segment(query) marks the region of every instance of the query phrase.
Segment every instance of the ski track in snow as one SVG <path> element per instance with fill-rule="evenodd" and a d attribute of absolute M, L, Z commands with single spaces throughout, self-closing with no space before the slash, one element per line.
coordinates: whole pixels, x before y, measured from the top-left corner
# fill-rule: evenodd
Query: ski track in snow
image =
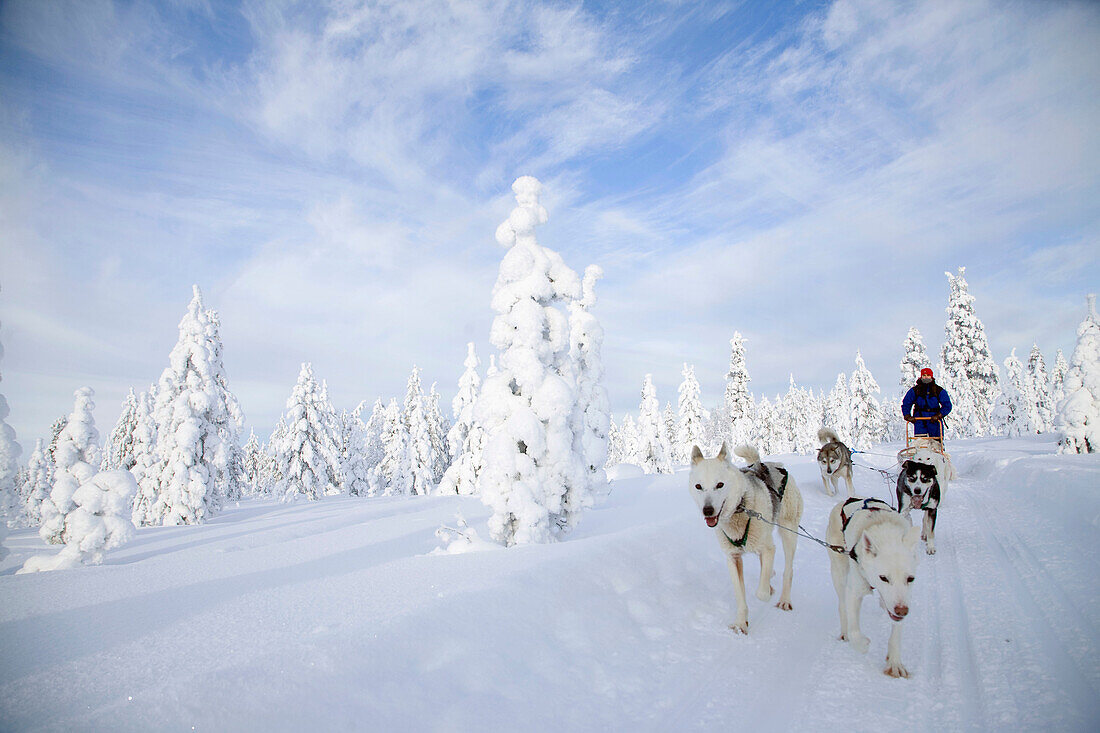
<path fill-rule="evenodd" d="M 734 595 L 724 556 L 687 494 L 685 473 L 620 480 L 566 542 L 494 552 L 433 555 L 435 529 L 461 512 L 484 537 L 487 512 L 475 498 L 449 497 L 368 500 L 340 498 L 293 505 L 246 501 L 204 526 L 143 529 L 101 567 L 26 576 L 10 575 L 29 555 L 44 549 L 33 532 L 14 532 L 7 541 L 13 553 L 0 567 L 0 730 L 300 729 L 349 730 L 709 730 L 741 727 L 768 730 L 1096 730 L 1100 725 L 1100 542 L 1100 499 L 1094 498 L 1100 466 L 1094 457 L 1055 457 L 1049 440 L 963 441 L 952 447 L 962 478 L 950 484 L 939 514 L 936 556 L 921 555 L 910 615 L 903 624 L 902 659 L 912 678 L 896 680 L 882 674 L 890 623 L 873 595 L 864 600 L 861 626 L 872 642 L 865 656 L 838 640 L 837 602 L 825 549 L 803 538 L 796 549 L 792 612 L 775 609 L 784 559 L 778 536 L 772 600 L 761 603 L 753 594 L 760 573 L 757 556 L 745 556 L 750 634 L 733 633 Z M 812 456 L 783 456 L 805 499 L 804 527 L 819 538 L 836 497 L 824 496 Z M 872 471 L 857 472 L 856 492 L 893 500 L 891 487 Z M 890 445 L 863 459 L 887 469 Z"/>

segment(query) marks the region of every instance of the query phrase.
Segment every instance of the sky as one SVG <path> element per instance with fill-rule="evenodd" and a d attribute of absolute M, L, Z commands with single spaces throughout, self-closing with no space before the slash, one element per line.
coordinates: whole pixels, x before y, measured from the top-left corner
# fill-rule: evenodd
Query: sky
<path fill-rule="evenodd" d="M 429 0 L 228 3 L 7 0 L 0 9 L 0 385 L 26 456 L 83 385 L 95 388 L 99 431 L 108 434 L 128 389 L 146 390 L 165 367 L 195 283 L 220 315 L 228 380 L 256 433 L 265 437 L 282 412 L 302 362 L 311 362 L 338 409 L 403 395 L 412 365 L 450 401 L 470 342 L 488 365 L 491 292 L 503 251 L 492 235 L 514 204 L 509 185 L 521 174 L 541 179 L 549 218 L 538 238 L 579 272 L 593 262 L 604 269 L 594 313 L 604 326 L 606 383 L 615 415 L 637 409 L 643 377 L 652 373 L 660 401 L 675 401 L 683 363 L 693 364 L 708 405 L 721 399 L 733 331 L 743 333 L 756 397 L 785 392 L 791 375 L 802 386 L 828 390 L 860 351 L 886 394 L 896 392 L 905 333 L 916 325 L 934 361 L 942 343 L 949 272 L 963 266 L 997 363 L 1038 343 L 1050 365 L 1059 347 L 1070 357 L 1087 295 L 1100 285 L 1100 6 L 1084 2 L 650 2 L 608 3 Z"/>

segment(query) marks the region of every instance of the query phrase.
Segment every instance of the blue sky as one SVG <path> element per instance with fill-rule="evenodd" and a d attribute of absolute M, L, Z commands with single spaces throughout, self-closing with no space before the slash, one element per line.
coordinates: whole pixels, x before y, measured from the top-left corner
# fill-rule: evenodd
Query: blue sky
<path fill-rule="evenodd" d="M 674 400 L 683 362 L 694 363 L 708 403 L 720 399 L 733 331 L 745 334 L 756 396 L 785 391 L 789 375 L 814 389 L 829 388 L 860 350 L 884 390 L 895 390 L 903 338 L 917 325 L 931 354 L 940 351 L 949 271 L 963 265 L 998 363 L 1013 349 L 1071 350 L 1086 297 L 1100 283 L 1100 9 L 1085 2 L 528 3 L 450 0 L 307 3 L 31 1 L 0 3 L 0 339 L 5 347 L 0 388 L 12 406 L 10 421 L 28 450 L 85 384 L 96 388 L 101 433 L 109 432 L 127 388 L 145 389 L 163 370 L 194 282 L 221 313 L 227 373 L 253 428 L 265 435 L 281 411 L 302 361 L 312 361 L 338 407 L 401 394 L 413 363 L 451 399 L 469 340 L 487 364 L 490 293 L 502 253 L 492 234 L 511 208 L 510 182 L 525 173 L 542 179 L 550 220 L 539 237 L 578 271 L 595 262 L 605 270 L 596 311 L 604 326 L 607 384 L 616 414 L 636 408 L 643 375 L 653 373 L 661 401 Z"/>

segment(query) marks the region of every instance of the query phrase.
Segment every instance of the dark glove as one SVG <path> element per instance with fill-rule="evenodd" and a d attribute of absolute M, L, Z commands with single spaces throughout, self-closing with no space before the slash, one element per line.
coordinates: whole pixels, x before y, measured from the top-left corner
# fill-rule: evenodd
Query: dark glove
<path fill-rule="evenodd" d="M 904 415 L 904 420 L 907 422 L 913 422 L 914 420 L 913 416 L 908 415 Z"/>
<path fill-rule="evenodd" d="M 942 419 L 942 414 L 940 413 L 936 413 L 931 416 L 932 421 L 933 420 L 938 420 Z"/>

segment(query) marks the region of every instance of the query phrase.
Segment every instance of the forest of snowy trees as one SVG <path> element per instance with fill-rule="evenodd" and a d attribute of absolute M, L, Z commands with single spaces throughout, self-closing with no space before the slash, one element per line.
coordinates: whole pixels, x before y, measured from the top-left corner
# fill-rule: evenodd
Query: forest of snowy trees
<path fill-rule="evenodd" d="M 694 444 L 713 453 L 722 442 L 755 444 L 764 455 L 815 451 L 817 429 L 827 425 L 856 450 L 905 437 L 899 402 L 922 368 L 932 365 L 919 330 L 911 327 L 902 341 L 899 373 L 886 394 L 855 349 L 850 377 L 841 372 L 829 390 L 801 387 L 792 373 L 786 393 L 756 397 L 749 388 L 747 339 L 734 331 L 722 400 L 707 410 L 694 365 L 684 363 L 676 403 L 660 403 L 651 374 L 643 377 L 638 412 L 611 420 L 601 355 L 604 332 L 593 311 L 601 268 L 590 265 L 581 277 L 555 252 L 539 244 L 534 230 L 548 218 L 537 179 L 522 177 L 513 186 L 517 205 L 495 233 L 505 252 L 490 302 L 496 314 L 489 336 L 495 353 L 484 376 L 473 343 L 469 344 L 448 415 L 443 412 L 435 383 L 426 392 L 419 368 L 412 366 L 404 395 L 338 411 L 329 401 L 327 384 L 305 363 L 266 444 L 252 432 L 242 446 L 243 412 L 224 370 L 219 314 L 205 306 L 198 286 L 179 325 L 178 340 L 159 379 L 141 392 L 127 394 L 116 425 L 101 445 L 91 388 L 76 389 L 72 411 L 58 419 L 21 464 L 23 450 L 6 420 L 10 409 L 0 393 L 0 508 L 9 527 L 37 527 L 45 542 L 64 546 L 60 555 L 35 557 L 25 571 L 99 561 L 104 550 L 122 543 L 140 526 L 202 523 L 242 497 L 315 500 L 334 495 L 366 497 L 439 493 L 477 495 L 493 511 L 489 524 L 494 540 L 505 545 L 549 541 L 569 531 L 606 482 L 605 467 L 631 463 L 647 473 L 669 472 L 686 461 Z M 1037 344 L 1022 362 L 1013 349 L 999 371 L 961 269 L 947 274 L 949 291 L 943 343 L 936 368 L 936 381 L 949 391 L 955 408 L 946 422 L 949 438 L 1058 431 L 1063 452 L 1094 452 L 1100 443 L 1100 321 L 1092 295 L 1069 363 L 1059 349 L 1050 370 Z"/>

